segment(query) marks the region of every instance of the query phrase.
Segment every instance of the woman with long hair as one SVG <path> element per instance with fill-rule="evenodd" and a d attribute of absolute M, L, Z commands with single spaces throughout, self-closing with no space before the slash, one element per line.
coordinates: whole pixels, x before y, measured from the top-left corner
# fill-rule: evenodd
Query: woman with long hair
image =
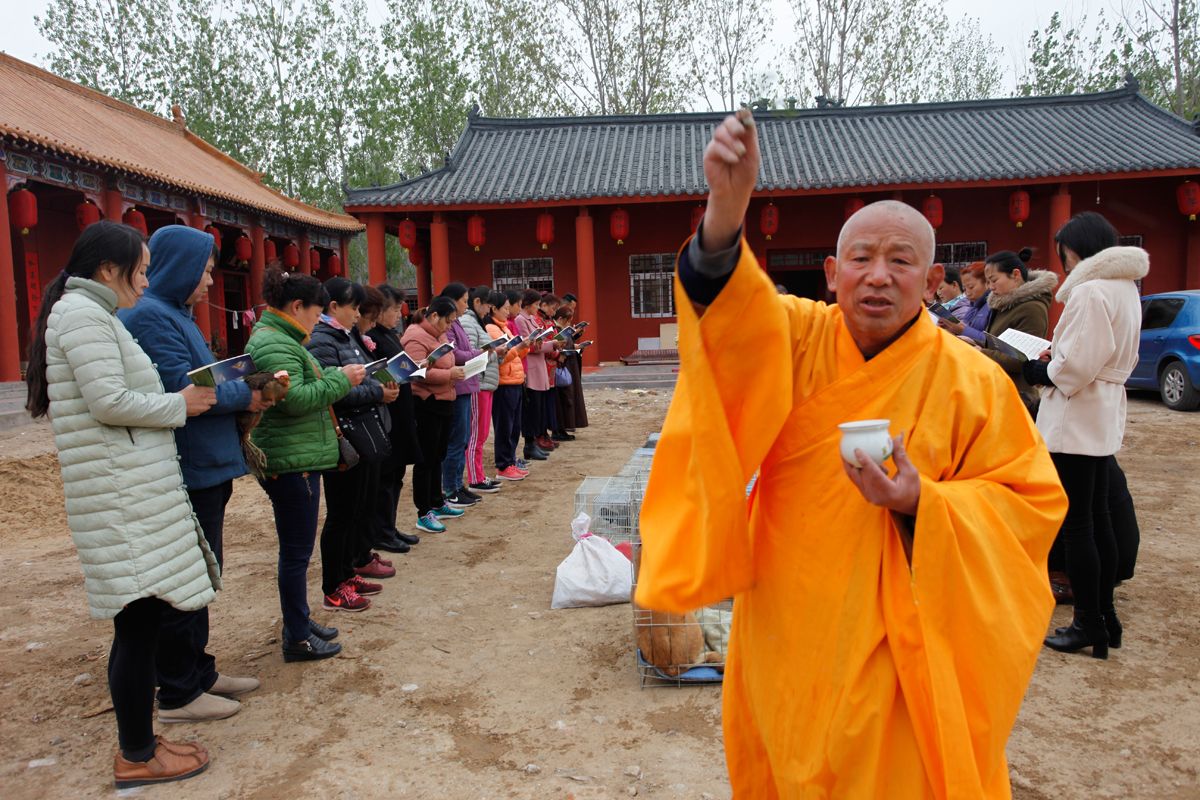
<path fill-rule="evenodd" d="M 113 765 L 117 789 L 190 778 L 207 768 L 210 756 L 198 743 L 174 744 L 155 736 L 153 728 L 157 642 L 166 608 L 196 611 L 208 605 L 221 585 L 217 562 L 193 514 L 177 458 L 173 430 L 216 404 L 216 390 L 189 385 L 174 393 L 165 392 L 153 363 L 115 314 L 118 308 L 132 308 L 148 284 L 145 274 L 151 256 L 139 231 L 122 224 L 101 220 L 82 231 L 62 272 L 46 288 L 29 347 L 27 408 L 34 417 L 50 416 L 61 468 L 69 527 L 82 564 L 92 619 L 113 619 L 115 636 L 106 669 L 120 748 Z"/>
<path fill-rule="evenodd" d="M 288 394 L 265 412 L 252 434 L 252 441 L 265 455 L 264 478 L 258 481 L 271 500 L 279 543 L 277 578 L 283 621 L 282 649 L 285 662 L 318 660 L 335 656 L 343 648 L 331 640 L 339 634 L 336 628 L 322 626 L 311 619 L 307 596 L 307 572 L 316 538 L 322 471 L 338 469 L 339 444 L 331 406 L 364 381 L 365 369 L 360 363 L 324 371 L 304 346 L 320 319 L 329 297 L 319 281 L 310 275 L 267 269 L 262 276 L 262 295 L 268 306 L 253 329 L 245 350 L 258 369 L 273 372 L 286 371 L 290 379 Z"/>
<path fill-rule="evenodd" d="M 438 533 L 446 530 L 440 520 L 462 516 L 464 512 L 447 504 L 442 482 L 442 464 L 447 454 L 456 396 L 455 383 L 465 378 L 464 368 L 455 365 L 454 352 L 447 352 L 427 368 L 424 378 L 413 382 L 414 412 L 422 458 L 413 468 L 413 498 L 418 516 L 416 525 L 419 531 L 426 533 Z M 448 297 L 440 296 L 433 299 L 428 307 L 417 312 L 401 339 L 404 350 L 418 364 L 422 363 L 442 345 L 448 344 L 447 334 L 458 313 L 458 305 Z"/>
<path fill-rule="evenodd" d="M 985 333 L 997 338 L 1007 330 L 1013 329 L 1041 338 L 1046 338 L 1049 325 L 1049 310 L 1054 289 L 1059 277 L 1049 270 L 1029 270 L 1026 265 L 1034 253 L 1030 248 L 1024 248 L 1018 253 L 1004 250 L 991 255 L 985 260 L 985 274 L 991 294 L 988 301 L 992 310 Z M 1002 367 L 1027 399 L 1034 396 L 1033 388 L 1023 379 L 1020 360 L 985 344 L 980 348 L 984 354 Z"/>
<path fill-rule="evenodd" d="M 556 446 L 546 438 L 551 417 L 549 409 L 553 398 L 546 357 L 556 352 L 556 347 L 549 341 L 543 340 L 532 346 L 525 359 L 526 389 L 524 401 L 522 431 L 525 438 L 524 455 L 526 459 L 543 460 Z M 521 308 L 515 322 L 519 334 L 527 340 L 542 329 L 537 318 L 538 306 L 543 300 L 542 294 L 536 290 L 528 289 L 521 296 Z"/>
<path fill-rule="evenodd" d="M 1037 360 L 1023 362 L 1024 376 L 1029 383 L 1044 387 L 1036 422 L 1054 461 L 1070 503 L 1059 535 L 1074 598 L 1073 623 L 1045 640 L 1047 647 L 1069 653 L 1091 646 L 1093 658 L 1107 658 L 1108 647 L 1121 647 L 1122 628 L 1112 600 L 1120 557 L 1110 515 L 1110 471 L 1123 439 L 1126 416 L 1125 383 L 1137 362 L 1142 308 L 1136 282 L 1149 272 L 1149 256 L 1142 248 L 1117 246 L 1118 235 L 1109 222 L 1092 211 L 1072 217 L 1056 234 L 1054 239 L 1067 276 L 1056 297 L 1066 305 L 1055 330 L 1052 347 Z"/>
<path fill-rule="evenodd" d="M 466 453 L 471 434 L 472 406 L 480 389 L 480 377 L 475 375 L 456 382 L 447 453 L 442 466 L 442 488 L 446 504 L 453 508 L 468 508 L 479 502 L 481 496 L 466 488 L 463 476 L 466 463 Z M 465 285 L 455 282 L 446 286 L 440 295 L 456 302 L 457 313 L 446 333 L 447 339 L 454 347 L 454 364 L 460 368 L 483 352 L 473 347 L 462 323 L 469 312 L 469 291 Z"/>

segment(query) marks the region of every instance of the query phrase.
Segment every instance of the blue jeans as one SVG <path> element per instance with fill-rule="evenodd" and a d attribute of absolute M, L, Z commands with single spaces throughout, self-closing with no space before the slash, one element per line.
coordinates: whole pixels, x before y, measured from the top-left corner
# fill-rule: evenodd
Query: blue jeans
<path fill-rule="evenodd" d="M 458 395 L 454 403 L 453 413 L 446 456 L 442 463 L 442 486 L 445 494 L 453 493 L 463 486 L 463 475 L 466 464 L 466 449 L 469 441 L 471 428 L 470 395 Z"/>
<path fill-rule="evenodd" d="M 279 544 L 277 576 L 283 622 L 284 641 L 294 643 L 306 641 L 310 635 L 309 622 L 310 609 L 307 600 L 307 572 L 316 539 L 321 484 L 318 472 L 304 473 L 288 473 L 258 481 L 272 502 Z"/>

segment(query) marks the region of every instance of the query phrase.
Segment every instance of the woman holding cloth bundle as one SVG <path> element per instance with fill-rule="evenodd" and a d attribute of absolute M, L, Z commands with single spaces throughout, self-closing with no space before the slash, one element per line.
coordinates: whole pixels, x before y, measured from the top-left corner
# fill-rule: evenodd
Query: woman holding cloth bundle
<path fill-rule="evenodd" d="M 1072 217 L 1054 237 L 1067 276 L 1056 297 L 1066 305 L 1055 330 L 1052 347 L 1038 360 L 1023 362 L 1024 377 L 1030 384 L 1044 387 L 1036 424 L 1046 443 L 1070 502 L 1060 533 L 1075 603 L 1073 623 L 1044 641 L 1049 648 L 1071 653 L 1090 646 L 1094 658 L 1107 659 L 1108 647 L 1120 648 L 1122 632 L 1112 597 L 1120 558 L 1109 510 L 1110 468 L 1122 443 L 1126 417 L 1125 382 L 1137 362 L 1141 319 L 1140 295 L 1135 281 L 1148 275 L 1149 257 L 1140 247 L 1117 247 L 1118 235 L 1106 219 L 1091 211 Z"/>
<path fill-rule="evenodd" d="M 208 751 L 198 743 L 173 744 L 153 734 L 157 640 L 167 608 L 194 612 L 207 606 L 221 587 L 219 568 L 192 510 L 177 458 L 173 429 L 210 409 L 217 401 L 216 390 L 189 385 L 167 394 L 150 359 L 115 314 L 118 308 L 133 308 L 146 286 L 150 253 L 139 231 L 122 224 L 103 220 L 83 230 L 63 271 L 45 290 L 29 349 L 27 410 L 36 418 L 50 414 L 61 468 L 68 521 L 82 564 L 92 619 L 113 619 L 114 637 L 107 670 L 120 750 L 113 762 L 117 789 L 187 779 L 209 766 Z"/>

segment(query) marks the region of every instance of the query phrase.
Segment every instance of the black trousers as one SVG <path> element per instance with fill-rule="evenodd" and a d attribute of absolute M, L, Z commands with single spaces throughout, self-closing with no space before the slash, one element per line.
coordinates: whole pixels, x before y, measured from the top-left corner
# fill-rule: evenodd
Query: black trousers
<path fill-rule="evenodd" d="M 1108 456 L 1109 487 L 1108 502 L 1112 528 L 1118 554 L 1116 581 L 1130 580 L 1134 575 L 1140 543 L 1140 530 L 1132 497 L 1129 491 L 1125 474 L 1114 456 Z M 1048 560 L 1048 569 L 1052 572 L 1067 572 L 1064 540 L 1061 533 L 1056 539 Z"/>
<path fill-rule="evenodd" d="M 444 495 L 442 489 L 442 463 L 447 453 L 452 423 L 453 401 L 431 398 L 421 399 L 414 396 L 414 412 L 418 441 L 423 457 L 422 461 L 414 465 L 412 478 L 414 503 L 419 517 L 423 517 L 431 511 L 444 505 Z"/>
<path fill-rule="evenodd" d="M 398 502 L 407 472 L 407 465 L 402 462 L 393 449 L 393 455 L 379 464 L 379 487 L 375 512 L 375 527 L 376 543 L 394 537 L 398 532 L 396 525 Z"/>
<path fill-rule="evenodd" d="M 497 472 L 501 472 L 508 467 L 515 465 L 522 425 L 523 399 L 524 389 L 523 385 L 500 385 L 493 393 L 492 419 L 494 432 L 494 455 Z"/>
<path fill-rule="evenodd" d="M 340 585 L 354 576 L 354 567 L 364 565 L 369 559 L 369 552 L 375 541 L 375 509 L 378 492 L 380 463 L 360 462 L 357 466 L 343 472 L 333 470 L 322 473 L 327 514 L 319 537 L 322 562 L 322 591 L 324 595 L 333 594 Z"/>
<path fill-rule="evenodd" d="M 545 435 L 552 422 L 549 410 L 554 406 L 553 389 L 543 390 L 534 390 L 526 387 L 522 417 L 522 433 L 528 441 Z"/>
<path fill-rule="evenodd" d="M 155 746 L 153 723 L 153 710 L 155 694 L 156 662 L 155 658 L 163 615 L 169 604 L 156 597 L 146 597 L 130 603 L 114 618 L 114 637 L 107 668 L 107 676 L 117 724 L 119 745 L 125 758 L 131 761 L 144 761 L 152 757 Z"/>
<path fill-rule="evenodd" d="M 209 639 L 209 607 L 194 611 L 182 611 L 168 605 L 163 611 L 161 628 L 155 660 L 159 686 L 158 701 L 161 709 L 176 709 L 188 704 L 212 687 L 218 677 L 214 657 L 206 652 Z M 233 480 L 212 487 L 188 491 L 192 507 L 199 520 L 202 531 L 219 564 L 223 567 L 223 529 L 225 510 L 233 490 Z"/>
<path fill-rule="evenodd" d="M 1052 457 L 1069 500 L 1068 512 L 1060 531 L 1067 572 L 1070 577 L 1076 612 L 1088 613 L 1106 610 L 1113 606 L 1113 591 L 1117 567 L 1117 549 L 1108 505 L 1110 457 L 1052 453 Z"/>

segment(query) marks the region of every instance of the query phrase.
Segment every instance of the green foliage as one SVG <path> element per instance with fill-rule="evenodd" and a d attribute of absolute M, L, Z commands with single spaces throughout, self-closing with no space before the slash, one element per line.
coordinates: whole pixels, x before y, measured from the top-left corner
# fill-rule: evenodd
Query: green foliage
<path fill-rule="evenodd" d="M 1113 33 L 1101 10 L 1092 33 L 1087 33 L 1087 15 L 1074 22 L 1065 22 L 1056 11 L 1045 29 L 1035 31 L 1029 41 L 1029 61 L 1024 74 L 1018 79 L 1017 92 L 1023 96 L 1040 96 L 1094 92 L 1117 88 L 1123 81 L 1124 70 L 1115 50 L 1104 47 Z"/>

